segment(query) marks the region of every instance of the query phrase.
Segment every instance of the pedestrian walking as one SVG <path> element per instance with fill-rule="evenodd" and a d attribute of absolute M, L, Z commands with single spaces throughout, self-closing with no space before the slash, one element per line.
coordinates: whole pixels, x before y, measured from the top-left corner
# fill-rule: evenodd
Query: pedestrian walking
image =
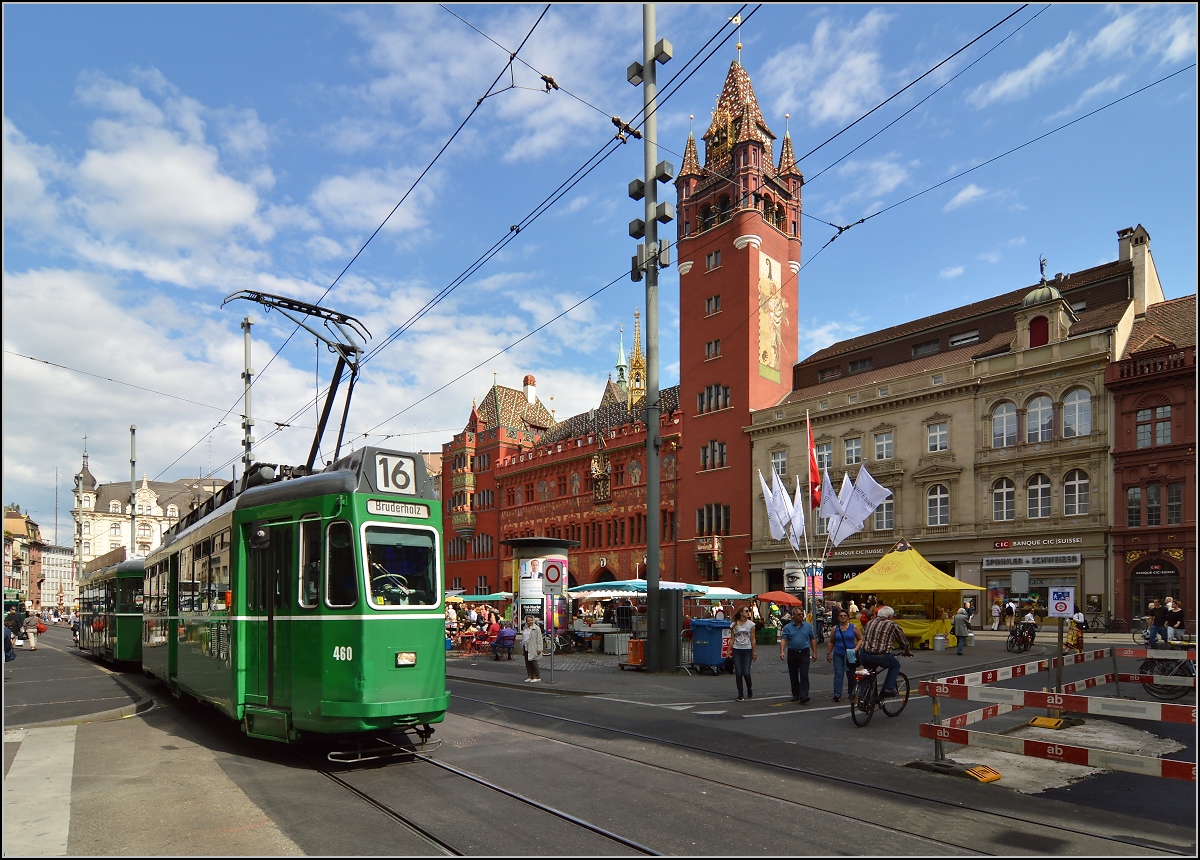
<path fill-rule="evenodd" d="M 743 701 L 747 698 L 753 698 L 751 671 L 752 662 L 757 659 L 756 628 L 746 609 L 741 607 L 734 617 L 731 630 L 732 640 L 732 655 L 737 693 L 737 701 Z M 745 696 L 743 696 L 743 680 L 745 685 Z"/>
<path fill-rule="evenodd" d="M 1168 604 L 1168 611 L 1166 615 L 1166 630 L 1168 642 L 1186 638 L 1184 611 L 1183 604 L 1173 598 L 1167 598 Z"/>
<path fill-rule="evenodd" d="M 844 679 L 848 684 L 853 690 L 854 679 L 853 675 L 857 666 L 857 651 L 861 642 L 861 634 L 858 628 L 851 620 L 848 611 L 838 608 L 836 622 L 830 634 L 827 649 L 827 662 L 832 663 L 834 669 L 833 690 L 833 702 L 841 701 Z"/>
<path fill-rule="evenodd" d="M 10 662 L 16 659 L 16 651 L 13 643 L 14 635 L 10 627 L 6 624 L 4 627 L 4 662 Z"/>
<path fill-rule="evenodd" d="M 1011 598 L 1004 604 L 1003 611 L 1003 619 L 1007 630 L 1011 633 L 1015 626 L 1016 622 L 1016 617 L 1017 609 L 1016 604 Z"/>
<path fill-rule="evenodd" d="M 959 608 L 953 620 L 953 632 L 957 641 L 957 653 L 959 656 L 963 655 L 963 648 L 969 632 L 969 620 L 967 610 L 964 606 L 963 608 Z"/>
<path fill-rule="evenodd" d="M 23 626 L 25 637 L 29 642 L 31 652 L 37 649 L 38 626 L 42 623 L 36 613 L 32 613 L 25 618 Z"/>
<path fill-rule="evenodd" d="M 1002 611 L 999 601 L 994 601 L 991 610 L 993 620 L 991 629 L 997 632 L 999 625 Z"/>
<path fill-rule="evenodd" d="M 827 615 L 827 611 L 823 601 L 818 601 L 813 614 L 813 622 L 818 643 L 824 643 L 824 631 Z"/>
<path fill-rule="evenodd" d="M 1066 650 L 1073 650 L 1081 654 L 1083 651 L 1083 631 L 1086 625 L 1086 620 L 1083 612 L 1077 611 L 1071 619 L 1069 624 L 1065 642 L 1065 646 Z"/>
<path fill-rule="evenodd" d="M 792 615 L 792 620 L 781 631 L 779 640 L 781 660 L 786 660 L 792 695 L 792 701 L 807 704 L 810 698 L 809 668 L 816 651 L 816 636 L 812 626 L 805 618 L 805 614 L 802 608 L 797 608 Z"/>
<path fill-rule="evenodd" d="M 540 682 L 540 673 L 539 662 L 543 640 L 543 632 L 534 615 L 530 614 L 525 616 L 526 624 L 522 632 L 522 643 L 527 674 L 526 682 Z"/>

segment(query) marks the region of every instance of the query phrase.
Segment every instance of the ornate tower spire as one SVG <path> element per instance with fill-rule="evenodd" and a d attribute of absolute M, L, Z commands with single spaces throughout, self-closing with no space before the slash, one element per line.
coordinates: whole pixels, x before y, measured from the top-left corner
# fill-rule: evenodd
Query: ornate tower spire
<path fill-rule="evenodd" d="M 781 153 L 778 170 L 777 172 L 782 176 L 802 176 L 795 159 L 792 141 L 790 137 L 790 129 L 785 131 L 785 137 L 781 149 Z M 790 120 L 790 114 L 785 114 L 785 120 Z"/>
<path fill-rule="evenodd" d="M 635 308 L 635 323 L 634 344 L 630 354 L 629 363 L 628 397 L 627 402 L 629 410 L 633 412 L 641 407 L 645 400 L 646 392 L 646 360 L 642 350 L 640 331 L 640 310 Z"/>

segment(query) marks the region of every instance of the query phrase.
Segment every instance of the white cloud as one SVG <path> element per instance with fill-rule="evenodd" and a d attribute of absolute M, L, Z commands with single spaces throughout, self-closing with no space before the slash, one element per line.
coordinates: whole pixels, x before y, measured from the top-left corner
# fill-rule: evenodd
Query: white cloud
<path fill-rule="evenodd" d="M 32 236 L 49 229 L 57 218 L 57 203 L 47 190 L 46 179 L 62 171 L 52 149 L 35 145 L 26 139 L 6 115 L 3 120 L 3 223 L 20 228 Z"/>
<path fill-rule="evenodd" d="M 1125 74 L 1115 74 L 1087 88 L 1072 105 L 1049 116 L 1046 122 L 1052 122 L 1074 114 L 1081 109 L 1095 101 L 1099 96 L 1115 92 L 1126 80 Z"/>
<path fill-rule="evenodd" d="M 855 117 L 885 96 L 886 71 L 883 66 L 879 44 L 893 16 L 879 10 L 871 10 L 852 26 L 841 26 L 831 17 L 822 18 L 813 29 L 810 43 L 792 45 L 769 58 L 757 79 L 764 94 L 769 94 L 776 114 L 805 110 L 813 123 L 842 123 Z"/>
<path fill-rule="evenodd" d="M 1118 54 L 1131 54 L 1135 49 L 1138 32 L 1138 12 L 1128 12 L 1121 15 L 1106 25 L 1088 41 L 1085 51 L 1087 55 L 1101 59 L 1107 59 Z"/>
<path fill-rule="evenodd" d="M 977 257 L 977 259 L 990 264 L 996 264 L 1001 260 L 1001 256 L 999 252 L 995 251 L 987 251 L 980 253 Z"/>
<path fill-rule="evenodd" d="M 965 273 L 965 267 L 960 265 L 942 269 L 939 273 L 939 278 L 950 280 L 960 277 Z"/>
<path fill-rule="evenodd" d="M 1078 39 L 1072 32 L 1055 46 L 1042 52 L 1023 67 L 1006 73 L 994 80 L 980 85 L 967 94 L 967 100 L 976 107 L 982 109 L 994 103 L 1018 101 L 1029 96 L 1044 84 L 1062 73 L 1062 65 Z"/>
<path fill-rule="evenodd" d="M 987 195 L 987 191 L 971 183 L 960 191 L 949 201 L 943 206 L 943 211 L 948 212 L 953 211 L 976 200 L 983 198 Z"/>
<path fill-rule="evenodd" d="M 418 171 L 411 168 L 365 168 L 353 174 L 327 177 L 321 181 L 311 195 L 311 205 L 317 215 L 338 229 L 360 231 L 373 231 L 393 210 L 417 177 Z M 437 174 L 431 171 L 388 220 L 384 230 L 393 233 L 413 230 L 425 224 L 421 205 L 431 201 L 435 193 Z"/>
<path fill-rule="evenodd" d="M 1197 39 L 1195 25 L 1195 19 L 1182 16 L 1175 18 L 1160 31 L 1166 46 L 1160 48 L 1162 55 L 1162 61 L 1166 63 L 1180 63 L 1195 59 Z"/>

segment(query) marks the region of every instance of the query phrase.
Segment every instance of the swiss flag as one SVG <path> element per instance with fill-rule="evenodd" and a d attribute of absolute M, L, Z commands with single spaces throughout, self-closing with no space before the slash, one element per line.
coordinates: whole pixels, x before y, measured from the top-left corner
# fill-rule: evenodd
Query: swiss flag
<path fill-rule="evenodd" d="M 814 439 L 810 420 L 808 424 L 809 448 L 809 468 L 810 502 L 811 507 L 815 508 L 819 507 L 821 498 L 821 477 L 818 467 Z"/>

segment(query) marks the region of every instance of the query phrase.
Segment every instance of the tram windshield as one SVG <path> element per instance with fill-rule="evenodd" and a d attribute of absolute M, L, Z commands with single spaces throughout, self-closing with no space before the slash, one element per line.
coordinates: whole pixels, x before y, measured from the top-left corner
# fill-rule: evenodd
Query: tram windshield
<path fill-rule="evenodd" d="M 425 606 L 436 605 L 440 591 L 437 574 L 436 532 L 369 525 L 366 530 L 367 552 L 367 574 L 370 587 L 370 604 L 375 607 L 412 606 Z"/>

